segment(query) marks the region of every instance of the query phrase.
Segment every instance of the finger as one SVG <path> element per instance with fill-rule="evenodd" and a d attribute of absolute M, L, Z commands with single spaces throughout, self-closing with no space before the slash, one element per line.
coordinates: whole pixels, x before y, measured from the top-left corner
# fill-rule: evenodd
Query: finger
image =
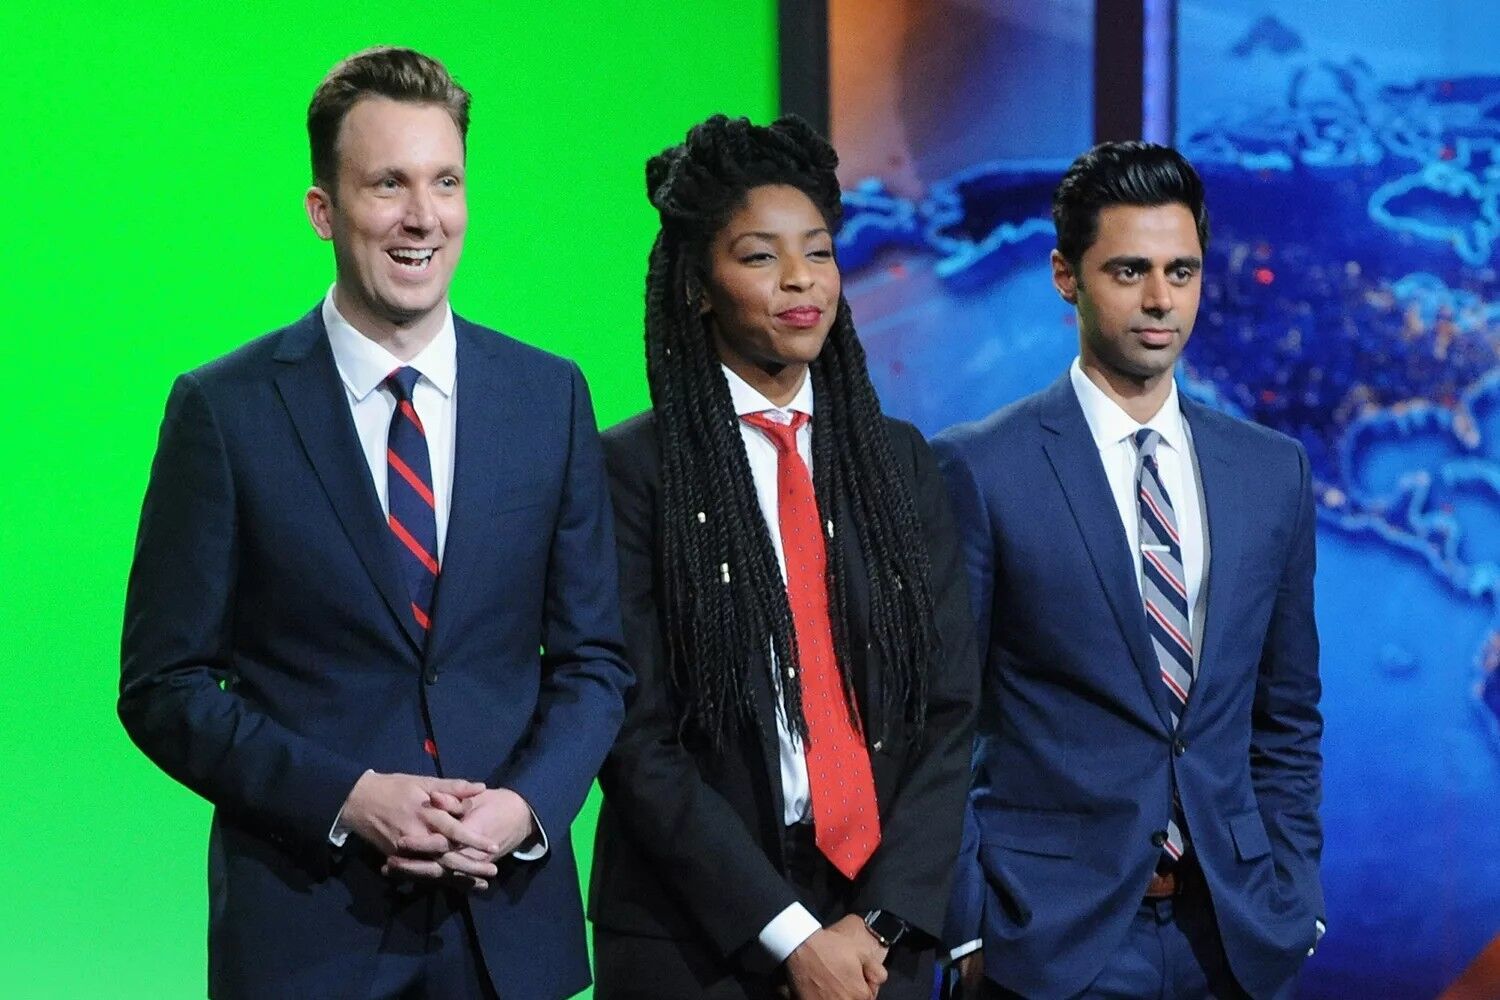
<path fill-rule="evenodd" d="M 499 846 L 482 834 L 465 825 L 448 813 L 428 808 L 423 814 L 430 828 L 446 837 L 455 848 L 472 847 L 492 857 L 499 853 Z"/>
<path fill-rule="evenodd" d="M 482 861 L 492 861 L 496 860 L 495 855 L 487 854 L 474 848 L 464 848 L 456 852 L 473 860 Z"/>
<path fill-rule="evenodd" d="M 447 876 L 447 870 L 435 860 L 425 860 L 395 855 L 387 858 L 382 872 L 388 875 L 397 874 L 416 878 L 439 879 Z"/>
<path fill-rule="evenodd" d="M 438 860 L 441 865 L 450 871 L 464 875 L 484 878 L 493 877 L 499 873 L 496 865 L 487 859 L 483 860 L 476 860 L 456 852 L 450 852 L 441 856 Z"/>
<path fill-rule="evenodd" d="M 454 874 L 450 879 L 459 887 L 469 891 L 479 892 L 488 889 L 489 883 L 486 879 Z"/>
<path fill-rule="evenodd" d="M 438 791 L 447 793 L 461 799 L 470 797 L 485 790 L 486 786 L 482 783 L 461 779 L 430 778 L 426 781 L 425 786 L 429 792 Z"/>
<path fill-rule="evenodd" d="M 429 793 L 429 800 L 432 806 L 456 816 L 462 816 L 465 810 L 464 800 L 448 792 L 434 790 Z"/>
<path fill-rule="evenodd" d="M 452 846 L 446 837 L 431 831 L 419 833 L 406 834 L 396 840 L 397 853 L 408 856 L 424 856 L 435 857 L 451 850 Z"/>

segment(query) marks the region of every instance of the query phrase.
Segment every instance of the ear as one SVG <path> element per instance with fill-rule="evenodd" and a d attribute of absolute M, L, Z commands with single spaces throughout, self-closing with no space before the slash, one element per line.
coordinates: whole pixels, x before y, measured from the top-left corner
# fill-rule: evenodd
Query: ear
<path fill-rule="evenodd" d="M 691 309 L 696 304 L 698 317 L 707 316 L 711 311 L 711 303 L 705 287 L 701 280 L 695 274 L 689 274 L 685 282 L 685 296 L 687 304 Z"/>
<path fill-rule="evenodd" d="M 331 194 L 315 184 L 305 193 L 304 206 L 309 220 L 313 228 L 320 238 L 327 241 L 332 239 L 333 233 L 331 217 L 333 209 L 333 200 Z"/>
<path fill-rule="evenodd" d="M 1077 305 L 1079 285 L 1078 278 L 1072 267 L 1060 251 L 1054 249 L 1050 256 L 1050 261 L 1052 276 L 1052 283 L 1063 300 L 1073 305 Z"/>

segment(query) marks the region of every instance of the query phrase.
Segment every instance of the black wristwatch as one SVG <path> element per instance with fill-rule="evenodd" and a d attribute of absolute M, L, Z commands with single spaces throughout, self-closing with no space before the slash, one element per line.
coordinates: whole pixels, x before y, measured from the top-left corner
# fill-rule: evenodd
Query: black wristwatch
<path fill-rule="evenodd" d="M 884 949 L 889 949 L 896 945 L 907 933 L 909 928 L 904 920 L 887 911 L 877 909 L 866 913 L 863 923 Z"/>

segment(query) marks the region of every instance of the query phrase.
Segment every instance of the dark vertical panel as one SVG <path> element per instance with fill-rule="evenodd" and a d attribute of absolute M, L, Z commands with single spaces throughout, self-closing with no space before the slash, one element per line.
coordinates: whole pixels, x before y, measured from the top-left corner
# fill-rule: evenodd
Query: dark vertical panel
<path fill-rule="evenodd" d="M 1094 89 L 1094 140 L 1098 142 L 1141 138 L 1143 119 L 1143 89 L 1145 12 L 1143 0 L 1098 0 L 1095 10 Z"/>
<path fill-rule="evenodd" d="M 827 0 L 779 0 L 779 54 L 780 106 L 782 113 L 796 113 L 826 137 L 829 133 L 830 121 L 828 16 Z"/>

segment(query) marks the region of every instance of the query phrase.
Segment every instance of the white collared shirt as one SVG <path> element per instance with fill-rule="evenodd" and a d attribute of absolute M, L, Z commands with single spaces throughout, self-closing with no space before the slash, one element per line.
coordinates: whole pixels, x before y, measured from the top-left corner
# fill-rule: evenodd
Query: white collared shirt
<path fill-rule="evenodd" d="M 785 715 L 780 698 L 780 678 L 772 655 L 770 664 L 773 688 L 776 693 L 776 717 L 781 783 L 784 802 L 783 822 L 789 826 L 811 820 L 810 792 L 804 748 Z M 785 558 L 780 533 L 778 477 L 779 454 L 768 435 L 751 425 L 740 420 L 740 432 L 760 508 L 770 535 L 783 581 L 786 576 Z M 784 408 L 775 405 L 731 370 L 721 365 L 737 416 L 759 413 L 780 424 L 791 424 L 795 412 L 813 415 L 813 395 L 811 379 L 806 377 L 793 399 Z M 760 944 L 778 965 L 813 933 L 822 928 L 820 922 L 801 903 L 794 903 L 771 920 L 758 936 Z M 796 433 L 797 451 L 812 474 L 811 420 Z"/>
<path fill-rule="evenodd" d="M 444 323 L 433 340 L 408 362 L 403 362 L 353 327 L 338 311 L 332 289 L 323 301 L 322 314 L 335 362 L 383 513 L 389 514 L 387 449 L 390 423 L 396 407 L 395 395 L 383 383 L 392 372 L 404 366 L 415 368 L 421 375 L 413 390 L 413 404 L 425 429 L 432 475 L 438 562 L 442 564 L 451 502 L 454 461 L 456 398 L 456 338 L 452 310 L 445 307 Z"/>
<path fill-rule="evenodd" d="M 1138 423 L 1084 374 L 1079 359 L 1075 359 L 1070 369 L 1070 379 L 1100 455 L 1132 554 L 1138 591 L 1142 584 L 1142 559 L 1139 546 L 1139 509 L 1136 493 L 1136 475 L 1139 458 L 1132 436 L 1145 426 L 1162 435 L 1156 453 L 1160 478 L 1173 506 L 1180 539 L 1190 624 L 1198 625 L 1192 609 L 1196 608 L 1203 577 L 1204 561 L 1203 517 L 1197 475 L 1191 452 L 1191 436 L 1182 412 L 1175 380 L 1161 409 L 1144 424 Z M 1202 637 L 1194 634 L 1192 638 L 1196 649 Z"/>
<path fill-rule="evenodd" d="M 779 525 L 778 452 L 768 435 L 741 420 L 739 426 L 759 504 L 769 532 L 783 581 L 786 575 L 785 559 Z M 784 807 L 783 822 L 789 826 L 811 819 L 810 792 L 805 756 L 800 739 L 789 724 L 778 696 L 776 717 Z M 794 413 L 800 412 L 812 417 L 813 397 L 811 378 L 805 378 L 801 387 L 787 406 L 779 408 L 727 367 L 722 367 L 737 416 L 763 414 L 772 421 L 786 425 L 792 422 Z M 812 474 L 811 420 L 796 432 L 797 451 Z M 780 676 L 773 662 L 771 671 L 773 684 L 779 696 Z"/>

